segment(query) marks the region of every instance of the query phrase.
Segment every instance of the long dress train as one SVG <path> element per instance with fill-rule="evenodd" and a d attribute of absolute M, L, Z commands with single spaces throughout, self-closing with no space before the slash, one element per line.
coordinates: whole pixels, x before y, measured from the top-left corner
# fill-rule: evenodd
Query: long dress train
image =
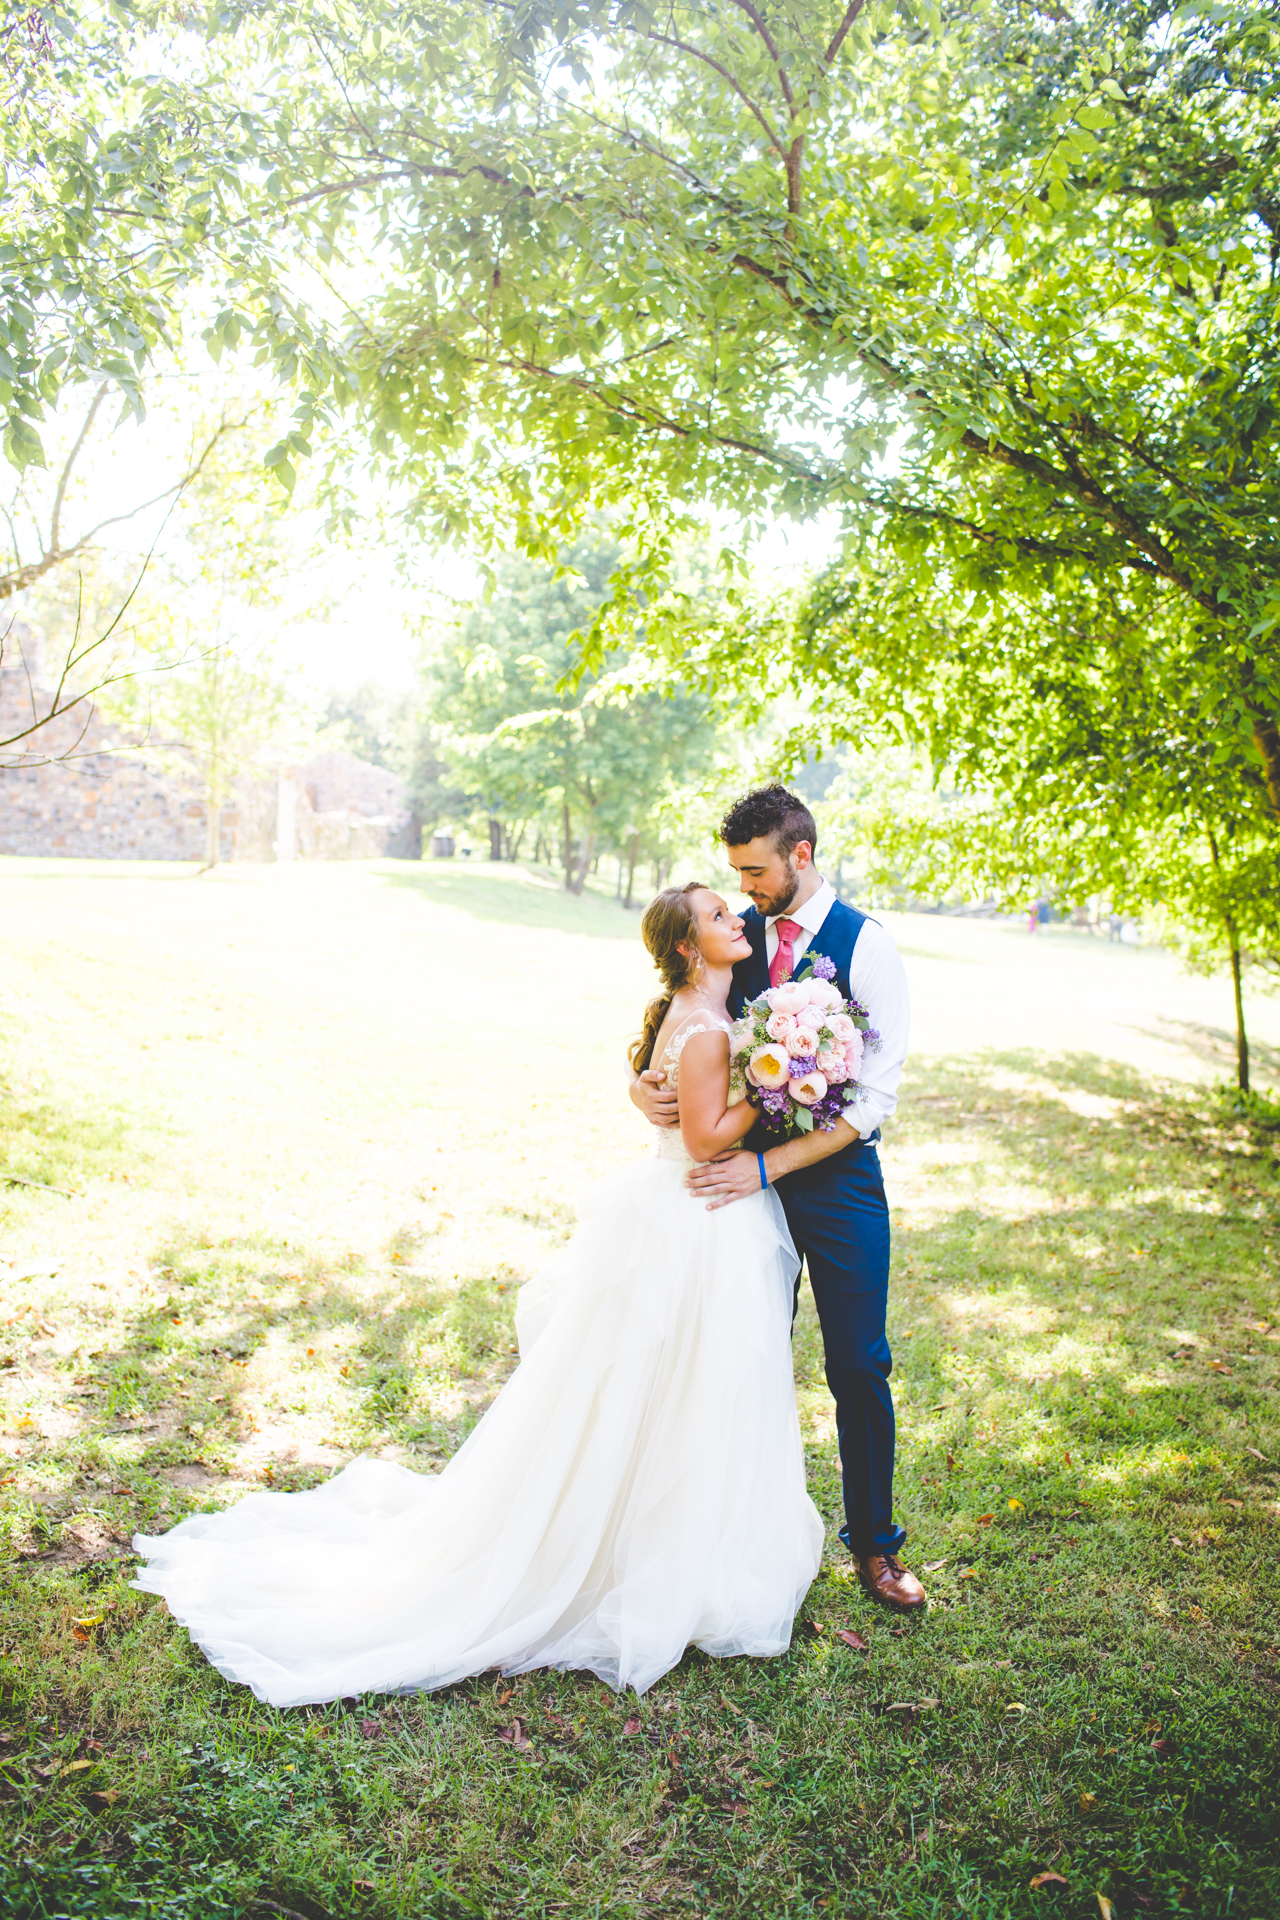
<path fill-rule="evenodd" d="M 302 1493 L 255 1492 L 219 1514 L 189 1518 L 161 1537 L 136 1536 L 135 1549 L 148 1563 L 134 1585 L 161 1595 L 218 1670 L 278 1707 L 379 1691 L 438 1688 L 486 1669 L 581 1668 L 642 1694 L 694 1645 L 713 1655 L 776 1655 L 788 1647 L 794 1615 L 821 1561 L 822 1525 L 806 1490 L 788 1339 L 796 1258 L 780 1203 L 771 1189 L 710 1213 L 682 1185 L 689 1162 L 675 1130 L 661 1134 L 656 1154 L 613 1175 L 575 1236 L 521 1292 L 516 1317 L 521 1364 L 444 1471 L 426 1476 L 389 1462 L 360 1458 L 321 1487 Z M 667 1056 L 669 1081 L 678 1076 L 680 1051 L 701 1022 L 679 1033 Z"/>

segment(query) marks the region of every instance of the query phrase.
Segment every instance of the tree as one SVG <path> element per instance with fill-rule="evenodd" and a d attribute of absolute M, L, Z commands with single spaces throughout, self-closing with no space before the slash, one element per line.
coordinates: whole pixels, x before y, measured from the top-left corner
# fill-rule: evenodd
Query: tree
<path fill-rule="evenodd" d="M 324 735 L 346 752 L 403 777 L 409 766 L 414 750 L 414 719 L 403 697 L 390 688 L 368 680 L 351 689 L 335 689 L 329 695 L 318 721 Z"/>
<path fill-rule="evenodd" d="M 1261 769 L 1231 719 L 1209 707 L 1197 634 L 1159 583 L 1108 580 L 1100 590 L 1083 570 L 1063 570 L 1050 590 L 989 598 L 961 594 L 944 574 L 923 594 L 914 571 L 882 559 L 832 571 L 805 603 L 790 641 L 768 650 L 769 698 L 805 690 L 807 712 L 782 754 L 784 764 L 810 752 L 814 737 L 899 750 L 851 769 L 834 793 L 836 843 L 856 850 L 873 885 L 897 878 L 912 891 L 958 894 L 1016 908 L 1047 889 L 1068 906 L 1102 894 L 1120 908 L 1152 919 L 1197 962 L 1226 958 L 1236 986 L 1238 1083 L 1249 1088 L 1241 979 L 1249 965 L 1280 975 L 1280 834 Z"/>
<path fill-rule="evenodd" d="M 570 687 L 565 678 L 575 659 L 574 632 L 589 620 L 616 558 L 616 549 L 596 541 L 571 550 L 561 573 L 517 559 L 501 566 L 494 598 L 465 617 L 456 636 L 428 658 L 427 720 L 441 755 L 458 812 L 478 814 L 487 828 L 491 858 L 516 859 L 530 833 L 556 844 L 566 889 L 580 893 L 598 853 L 612 848 L 633 868 L 643 847 L 661 845 L 660 803 L 714 738 L 704 703 L 685 690 L 659 691 L 642 675 L 587 675 Z"/>
<path fill-rule="evenodd" d="M 412 489 L 412 513 L 423 528 L 548 553 L 596 506 L 618 503 L 642 538 L 619 589 L 664 571 L 673 514 L 708 501 L 748 517 L 834 508 L 886 538 L 916 570 L 1003 592 L 1073 563 L 1164 585 L 1200 638 L 1214 711 L 1231 714 L 1280 816 L 1280 471 L 1276 459 L 1279 95 L 1272 85 L 1280 36 L 1273 6 L 1189 4 L 1173 13 L 1122 0 L 1047 15 L 1019 0 L 992 0 L 946 22 L 910 4 L 761 8 L 751 0 L 508 9 L 480 0 L 413 9 L 376 3 L 312 18 L 283 6 L 271 18 L 299 61 L 291 84 L 263 112 L 255 139 L 276 168 L 281 201 L 327 210 L 326 234 L 369 235 L 359 275 L 386 258 L 380 290 L 339 282 L 360 316 L 347 338 L 383 458 Z M 606 596 L 590 662 L 598 667 L 614 611 Z"/>
<path fill-rule="evenodd" d="M 229 643 L 220 639 L 203 651 L 194 665 L 168 679 L 154 705 L 158 729 L 182 742 L 180 754 L 154 746 L 153 757 L 163 756 L 180 777 L 195 774 L 206 809 L 206 870 L 216 867 L 220 861 L 222 814 L 238 783 L 256 765 L 260 751 L 280 722 L 284 706 L 284 690 L 264 662 L 244 660 Z"/>

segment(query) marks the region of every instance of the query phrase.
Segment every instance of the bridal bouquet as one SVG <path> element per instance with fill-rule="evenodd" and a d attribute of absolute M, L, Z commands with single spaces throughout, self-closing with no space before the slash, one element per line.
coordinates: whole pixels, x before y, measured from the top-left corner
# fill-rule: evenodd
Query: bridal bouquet
<path fill-rule="evenodd" d="M 835 964 L 819 954 L 803 961 L 801 972 L 749 1002 L 731 1031 L 731 1098 L 749 1097 L 761 1110 L 762 1124 L 784 1136 L 818 1128 L 829 1133 L 847 1106 L 856 1100 L 864 1050 L 878 1041 L 865 1011 L 855 999 L 844 1000 L 834 985 Z"/>

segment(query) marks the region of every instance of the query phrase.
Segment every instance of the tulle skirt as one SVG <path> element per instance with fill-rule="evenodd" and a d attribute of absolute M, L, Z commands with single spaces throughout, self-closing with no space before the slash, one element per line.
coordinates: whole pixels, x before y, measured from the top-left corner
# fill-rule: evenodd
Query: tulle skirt
<path fill-rule="evenodd" d="M 806 1491 L 788 1339 L 796 1258 L 778 1198 L 769 1190 L 710 1213 L 683 1188 L 684 1162 L 656 1157 L 628 1167 L 604 1184 L 577 1234 L 521 1292 L 516 1315 L 522 1363 L 445 1470 L 426 1476 L 378 1459 L 359 1459 L 320 1488 L 300 1493 L 255 1492 L 228 1509 L 133 1543 L 147 1564 L 134 1585 L 160 1594 L 219 1671 L 279 1707 L 377 1691 L 438 1688 L 490 1668 L 512 1674 L 540 1667 L 589 1669 L 613 1688 L 646 1691 L 694 1645 L 715 1656 L 774 1656 L 788 1647 L 794 1615 L 819 1565 L 823 1527 Z"/>

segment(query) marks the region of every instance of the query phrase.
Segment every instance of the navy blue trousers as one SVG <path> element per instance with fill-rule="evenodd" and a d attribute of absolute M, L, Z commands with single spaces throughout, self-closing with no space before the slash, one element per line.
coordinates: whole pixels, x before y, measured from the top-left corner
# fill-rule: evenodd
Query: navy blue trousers
<path fill-rule="evenodd" d="M 776 1186 L 796 1248 L 807 1268 L 823 1335 L 826 1379 L 835 1402 L 846 1524 L 840 1536 L 855 1555 L 898 1552 L 906 1532 L 894 1523 L 892 1495 L 895 1448 L 895 1417 L 889 1383 L 892 1361 L 886 1330 L 890 1242 L 889 1216 L 876 1146 L 859 1142 L 824 1161 L 785 1176 Z M 796 1304 L 801 1280 L 796 1274 Z"/>

